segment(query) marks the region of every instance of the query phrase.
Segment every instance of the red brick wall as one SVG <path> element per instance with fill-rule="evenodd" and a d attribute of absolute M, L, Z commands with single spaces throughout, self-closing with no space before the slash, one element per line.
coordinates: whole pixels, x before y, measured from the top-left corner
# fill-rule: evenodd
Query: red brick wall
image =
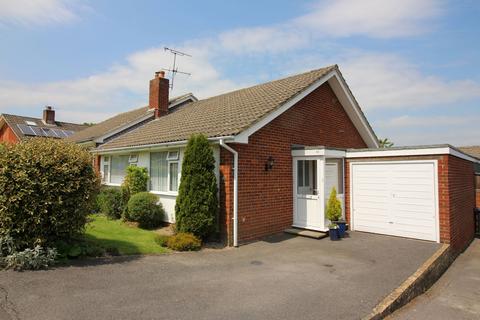
<path fill-rule="evenodd" d="M 351 204 L 350 203 L 350 162 L 367 161 L 423 160 L 429 160 L 434 159 L 438 161 L 438 179 L 439 209 L 440 241 L 444 243 L 450 243 L 455 250 L 463 250 L 470 242 L 473 238 L 474 225 L 473 216 L 473 211 L 475 204 L 474 170 L 471 162 L 448 155 L 443 155 L 439 156 L 421 156 L 399 157 L 366 158 L 358 159 L 347 159 L 345 171 L 345 189 L 346 219 L 350 223 Z"/>
<path fill-rule="evenodd" d="M 248 144 L 231 144 L 239 153 L 239 201 L 238 205 L 239 223 L 239 241 L 244 242 L 253 240 L 271 234 L 278 233 L 291 226 L 293 221 L 293 182 L 291 148 L 292 144 L 298 144 L 314 146 L 319 145 L 342 148 L 364 148 L 366 145 L 328 84 L 324 84 L 301 101 L 251 136 Z M 231 167 L 232 163 L 231 154 L 221 147 L 221 203 L 225 202 L 222 208 L 221 221 L 224 232 L 231 243 L 232 235 L 231 225 L 233 192 Z M 269 155 L 275 159 L 273 170 L 266 172 L 264 167 Z"/>
<path fill-rule="evenodd" d="M 2 142 L 13 143 L 17 143 L 18 141 L 18 139 L 12 129 L 6 124 L 1 128 L 0 129 L 0 143 Z"/>
<path fill-rule="evenodd" d="M 479 208 L 480 208 L 480 189 L 477 189 L 476 192 L 476 207 Z"/>
<path fill-rule="evenodd" d="M 473 163 L 453 156 L 449 156 L 448 163 L 449 204 L 450 214 L 450 242 L 455 249 L 460 250 L 465 249 L 472 240 L 474 236 L 474 216 L 473 214 L 475 206 L 475 191 L 474 170 Z"/>

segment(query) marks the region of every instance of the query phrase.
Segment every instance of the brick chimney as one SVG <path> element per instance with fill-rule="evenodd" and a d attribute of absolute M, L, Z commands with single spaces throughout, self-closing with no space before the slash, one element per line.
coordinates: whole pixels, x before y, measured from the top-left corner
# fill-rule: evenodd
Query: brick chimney
<path fill-rule="evenodd" d="M 43 122 L 47 124 L 53 125 L 57 124 L 55 122 L 55 112 L 51 106 L 46 106 L 44 110 L 43 111 Z"/>
<path fill-rule="evenodd" d="M 167 114 L 168 113 L 169 97 L 169 80 L 165 78 L 165 71 L 159 71 L 155 73 L 154 79 L 150 80 L 149 103 L 149 108 L 155 110 L 155 118 L 157 118 Z"/>

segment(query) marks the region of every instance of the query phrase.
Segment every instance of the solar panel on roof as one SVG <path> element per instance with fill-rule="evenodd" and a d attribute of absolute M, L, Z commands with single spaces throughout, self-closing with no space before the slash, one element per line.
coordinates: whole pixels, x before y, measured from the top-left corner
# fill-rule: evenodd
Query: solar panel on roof
<path fill-rule="evenodd" d="M 41 129 L 43 128 L 35 127 L 30 127 L 34 132 L 36 136 L 40 136 L 42 137 L 46 136 L 43 130 Z"/>
<path fill-rule="evenodd" d="M 67 137 L 71 136 L 72 134 L 73 136 L 74 131 L 64 130 L 63 130 Z"/>
<path fill-rule="evenodd" d="M 54 130 L 57 135 L 60 138 L 64 138 L 68 136 L 62 131 L 64 130 L 58 129 L 51 129 Z"/>
<path fill-rule="evenodd" d="M 58 138 L 57 137 L 57 136 L 52 129 L 48 128 L 41 128 L 45 134 L 45 136 L 50 137 Z"/>
<path fill-rule="evenodd" d="M 22 134 L 27 135 L 34 136 L 36 135 L 30 126 L 23 124 L 17 124 L 18 127 L 22 133 Z"/>

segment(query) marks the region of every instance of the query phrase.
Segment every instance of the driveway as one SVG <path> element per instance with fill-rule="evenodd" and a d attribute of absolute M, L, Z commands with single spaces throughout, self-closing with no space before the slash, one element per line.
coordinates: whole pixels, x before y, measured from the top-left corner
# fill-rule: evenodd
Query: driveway
<path fill-rule="evenodd" d="M 412 302 L 396 312 L 389 318 L 394 319 L 433 319 L 437 320 L 448 319 L 480 319 L 480 240 L 476 239 L 464 253 L 457 258 L 457 259 L 447 271 L 432 288 L 422 295 L 413 300 Z"/>
<path fill-rule="evenodd" d="M 195 253 L 181 253 L 155 256 L 133 257 L 79 262 L 72 266 L 34 272 L 0 272 L 0 318 L 37 319 L 220 319 L 357 319 L 369 313 L 374 306 L 408 277 L 438 248 L 437 244 L 427 242 L 384 236 L 352 232 L 350 237 L 338 242 L 280 235 L 235 249 L 207 250 Z"/>

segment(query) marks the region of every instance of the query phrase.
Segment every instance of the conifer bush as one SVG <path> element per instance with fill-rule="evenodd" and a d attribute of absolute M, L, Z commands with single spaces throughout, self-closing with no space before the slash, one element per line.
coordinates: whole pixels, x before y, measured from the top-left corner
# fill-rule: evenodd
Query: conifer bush
<path fill-rule="evenodd" d="M 79 146 L 59 140 L 36 138 L 17 144 L 3 146 L 0 155 L 0 235 L 8 235 L 13 238 L 18 250 L 33 248 L 38 245 L 44 247 L 61 239 L 68 239 L 82 232 L 87 221 L 87 217 L 94 203 L 99 184 L 99 179 L 94 169 L 91 154 Z"/>
<path fill-rule="evenodd" d="M 338 221 L 341 218 L 342 214 L 342 209 L 340 200 L 338 200 L 337 196 L 337 192 L 334 186 L 331 191 L 330 196 L 327 203 L 326 215 L 328 219 L 332 222 Z"/>
<path fill-rule="evenodd" d="M 215 161 L 213 152 L 207 139 L 204 135 L 193 135 L 189 140 L 185 151 L 182 165 L 181 180 L 175 208 L 177 232 L 191 233 L 200 238 L 204 239 L 214 232 L 218 207 L 217 191 L 217 183 L 215 173 Z"/>
<path fill-rule="evenodd" d="M 131 196 L 132 196 L 140 192 L 147 192 L 147 185 L 149 177 L 147 169 L 143 167 L 129 165 L 126 170 L 126 175 L 122 184 L 121 190 L 124 203 L 125 207 L 126 206 Z"/>
<path fill-rule="evenodd" d="M 148 192 L 141 192 L 136 194 L 131 197 L 128 203 L 128 209 L 126 214 L 125 219 L 129 221 L 138 222 L 140 227 L 145 228 L 153 228 L 157 227 L 161 225 L 164 218 L 165 212 L 161 203 L 158 203 L 159 200 L 157 196 Z"/>

